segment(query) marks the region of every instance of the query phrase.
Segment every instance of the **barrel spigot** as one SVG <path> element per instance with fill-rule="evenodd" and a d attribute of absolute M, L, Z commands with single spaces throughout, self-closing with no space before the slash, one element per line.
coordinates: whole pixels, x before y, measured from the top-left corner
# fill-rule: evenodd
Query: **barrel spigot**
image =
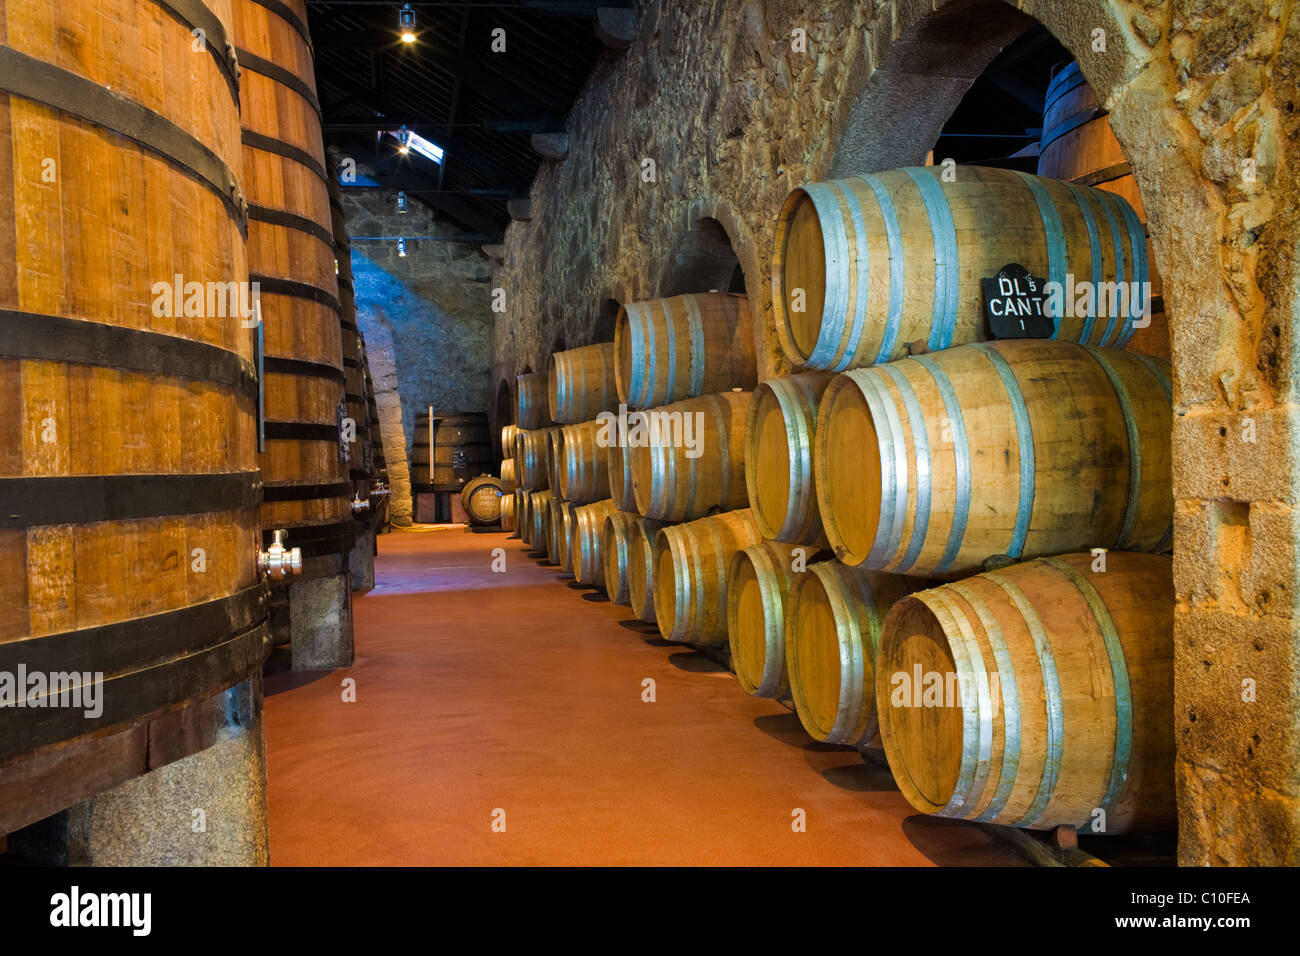
<path fill-rule="evenodd" d="M 300 574 L 302 570 L 302 560 L 301 551 L 299 547 L 285 548 L 285 539 L 288 532 L 284 529 L 276 529 L 273 533 L 273 541 L 269 548 L 258 551 L 258 568 L 270 577 L 276 579 L 282 579 L 291 574 Z"/>
<path fill-rule="evenodd" d="M 371 505 L 369 499 L 362 499 L 357 491 L 351 503 L 351 509 L 354 514 L 360 514 L 369 510 Z"/>

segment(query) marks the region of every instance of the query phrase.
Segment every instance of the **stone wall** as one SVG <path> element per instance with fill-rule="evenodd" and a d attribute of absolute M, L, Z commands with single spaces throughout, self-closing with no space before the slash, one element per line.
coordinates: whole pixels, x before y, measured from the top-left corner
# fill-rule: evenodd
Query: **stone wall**
<path fill-rule="evenodd" d="M 768 375 L 785 371 L 772 326 L 769 268 L 774 218 L 790 188 L 808 179 L 920 163 L 965 90 L 1003 45 L 1039 20 L 1073 53 L 1107 108 L 1143 193 L 1171 323 L 1175 369 L 1176 629 L 1175 715 L 1181 859 L 1185 864 L 1300 862 L 1300 671 L 1296 632 L 1299 538 L 1295 488 L 1300 426 L 1294 387 L 1299 197 L 1293 153 L 1300 124 L 1300 5 L 1279 0 L 1024 0 L 895 0 L 855 3 L 719 0 L 678 3 L 647 0 L 633 48 L 599 66 L 567 121 L 573 147 L 565 160 L 543 166 L 532 187 L 533 221 L 511 224 L 491 284 L 505 288 L 508 316 L 495 327 L 495 380 L 509 382 L 526 367 L 544 370 L 552 342 L 574 347 L 594 340 L 603 304 L 649 297 L 679 285 L 674 274 L 707 219 L 722 225 L 742 270 L 755 317 L 759 366 Z M 794 30 L 807 31 L 807 53 L 791 50 Z M 642 181 L 645 159 L 656 163 L 656 182 Z"/>
<path fill-rule="evenodd" d="M 366 340 L 392 491 L 390 510 L 395 525 L 409 523 L 412 513 L 407 453 L 413 443 L 415 418 L 431 405 L 441 412 L 488 412 L 495 394 L 490 373 L 492 344 L 488 261 L 476 241 L 461 242 L 430 238 L 463 235 L 465 231 L 409 197 L 407 214 L 397 214 L 394 191 L 374 188 L 344 189 L 342 200 L 352 247 L 352 263 L 359 326 Z M 405 236 L 405 256 L 399 256 L 397 239 Z"/>

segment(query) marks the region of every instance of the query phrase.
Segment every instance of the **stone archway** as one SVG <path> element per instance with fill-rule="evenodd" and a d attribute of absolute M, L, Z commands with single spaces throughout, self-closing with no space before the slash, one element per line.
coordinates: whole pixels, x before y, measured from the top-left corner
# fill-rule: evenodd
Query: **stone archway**
<path fill-rule="evenodd" d="M 1297 136 L 1295 78 L 1300 68 L 1300 14 L 1291 26 L 1290 53 L 1282 55 L 1284 26 L 1270 34 L 1266 10 L 1190 12 L 1088 0 L 1014 4 L 1000 0 L 898 0 L 880 13 L 866 44 L 864 69 L 852 71 L 829 131 L 836 150 L 808 169 L 812 180 L 919 163 L 967 88 L 1002 46 L 1039 21 L 1069 50 L 1109 113 L 1112 127 L 1133 168 L 1148 216 L 1157 265 L 1165 279 L 1174 368 L 1175 558 L 1175 722 L 1181 863 L 1294 864 L 1300 859 L 1300 722 L 1294 692 L 1300 667 L 1295 622 L 1300 524 L 1294 512 L 1297 415 L 1294 407 L 1292 337 L 1300 322 L 1295 251 L 1300 227 L 1298 174 L 1285 166 L 1279 132 Z M 1276 689 L 1268 705 L 1244 706 L 1241 683 L 1268 674 Z M 1272 92 L 1265 69 L 1273 56 L 1287 62 Z M 1178 48 L 1168 40 L 1177 17 Z M 1241 175 L 1249 160 L 1254 180 Z"/>

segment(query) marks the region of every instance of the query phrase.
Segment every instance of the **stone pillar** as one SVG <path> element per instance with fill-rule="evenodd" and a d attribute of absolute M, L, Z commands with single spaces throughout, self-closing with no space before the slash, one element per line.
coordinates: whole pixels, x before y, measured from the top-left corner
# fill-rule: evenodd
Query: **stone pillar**
<path fill-rule="evenodd" d="M 264 735 L 261 718 L 261 676 L 257 674 L 224 693 L 226 718 L 212 746 L 118 785 L 7 837 L 9 849 L 35 861 L 68 866 L 269 866 Z"/>
<path fill-rule="evenodd" d="M 376 552 L 376 531 L 370 527 L 359 527 L 355 544 L 348 558 L 351 587 L 353 591 L 367 592 L 375 587 L 374 559 Z"/>
<path fill-rule="evenodd" d="M 301 578 L 293 580 L 289 587 L 290 640 L 293 670 L 319 670 L 351 666 L 354 657 L 351 594 L 351 579 L 345 555 L 326 555 L 306 560 Z"/>

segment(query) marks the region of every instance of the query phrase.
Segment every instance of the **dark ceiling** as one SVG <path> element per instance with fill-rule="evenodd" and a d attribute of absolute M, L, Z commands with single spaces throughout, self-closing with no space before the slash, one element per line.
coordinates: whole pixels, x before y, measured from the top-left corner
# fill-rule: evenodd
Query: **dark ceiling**
<path fill-rule="evenodd" d="M 609 0 L 501 0 L 497 2 L 409 2 L 416 15 L 416 42 L 408 44 L 399 39 L 398 12 L 403 3 L 383 0 L 308 0 L 309 22 L 315 53 L 316 75 L 326 143 L 375 170 L 371 185 L 405 190 L 409 197 L 428 204 L 487 242 L 497 241 L 509 219 L 507 199 L 525 197 L 542 157 L 530 147 L 531 134 L 562 130 L 566 115 L 605 48 L 593 27 L 597 8 L 623 5 Z M 399 155 L 395 138 L 376 134 L 405 127 L 445 149 L 442 165 L 415 154 Z M 505 52 L 493 52 L 494 30 L 504 29 Z"/>
<path fill-rule="evenodd" d="M 935 147 L 935 163 L 949 157 L 962 164 L 1016 168 L 1033 173 L 1037 166 L 1036 147 L 1041 131 L 1046 90 L 1055 71 L 1071 62 L 1071 56 L 1044 27 L 1036 26 L 1006 47 L 989 65 L 972 86 L 947 122 Z M 1013 158 L 1013 154 L 1031 147 L 1034 155 Z"/>

